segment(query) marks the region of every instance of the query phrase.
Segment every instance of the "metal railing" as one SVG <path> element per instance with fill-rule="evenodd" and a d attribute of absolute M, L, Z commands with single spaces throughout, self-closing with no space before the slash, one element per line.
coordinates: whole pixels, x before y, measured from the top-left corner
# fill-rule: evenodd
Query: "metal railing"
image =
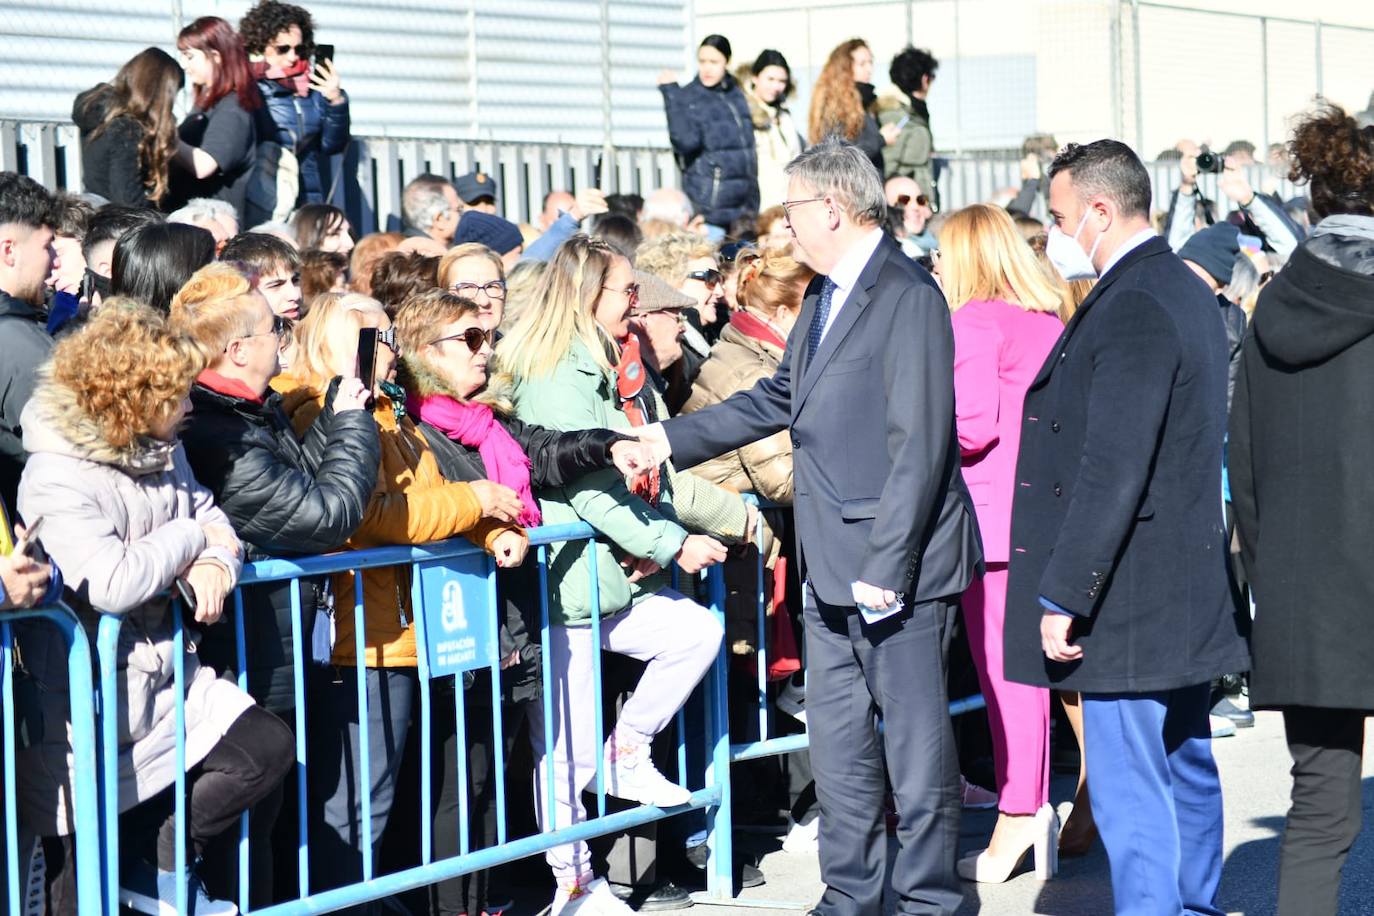
<path fill-rule="evenodd" d="M 727 698 L 729 648 L 725 640 L 698 691 L 704 707 L 704 767 L 688 804 L 669 809 L 643 805 L 608 814 L 606 778 L 599 753 L 595 780 L 596 810 L 578 824 L 557 827 L 551 791 L 545 831 L 527 836 L 509 836 L 497 631 L 500 611 L 494 562 L 484 551 L 461 539 L 420 546 L 395 546 L 301 559 L 270 559 L 246 566 L 232 602 L 238 685 L 247 691 L 244 589 L 273 584 L 289 586 L 293 673 L 298 887 L 298 898 L 253 910 L 250 905 L 250 811 L 241 816 L 238 847 L 240 911 L 285 916 L 320 913 L 375 900 L 534 855 L 560 845 L 600 837 L 693 810 L 705 811 L 708 834 L 707 890 L 699 899 L 726 902 L 734 897 L 731 763 L 805 749 L 808 736 L 770 737 L 762 551 L 757 559 L 759 741 L 731 744 Z M 306 638 L 302 632 L 302 581 L 351 571 L 355 584 L 353 607 L 355 660 L 366 659 L 366 613 L 362 572 L 385 567 L 409 568 L 417 645 L 420 747 L 420 863 L 381 875 L 372 858 L 370 793 L 361 792 L 361 878 L 353 884 L 312 892 L 307 773 L 309 763 Z M 92 686 L 92 658 L 83 625 L 70 611 L 43 610 L 6 614 L 0 632 L 5 650 L 3 693 L 5 723 L 14 722 L 9 620 L 42 617 L 62 627 L 70 648 L 76 823 L 95 826 L 75 832 L 79 915 L 117 916 L 120 904 L 119 694 L 118 647 L 123 616 L 101 615 L 96 626 L 100 692 Z M 430 680 L 445 675 L 429 667 L 435 604 L 441 599 L 423 574 L 434 567 L 459 578 L 482 599 L 466 613 L 480 616 L 491 638 L 472 669 L 490 672 L 496 845 L 475 849 L 468 833 L 469 798 L 462 673 L 454 675 L 459 805 L 459 854 L 435 860 L 431 720 L 436 715 Z M 186 873 L 189 798 L 186 759 L 186 630 L 179 598 L 170 607 L 176 748 L 173 802 L 177 874 Z M 528 529 L 539 581 L 541 645 L 550 645 L 549 549 L 552 545 L 596 539 L 592 527 L 582 523 Z M 5 729 L 6 855 L 11 913 L 20 913 L 13 728 Z M 545 761 L 549 786 L 555 781 L 550 653 L 542 652 Z M 367 684 L 358 678 L 358 771 L 371 774 Z M 717 620 L 725 627 L 725 586 L 720 565 L 698 576 Z M 592 654 L 596 747 L 605 742 L 600 652 Z M 688 733 L 683 709 L 677 713 L 679 784 L 688 789 Z M 592 606 L 599 606 L 596 550 L 586 556 Z M 981 706 L 981 696 L 951 703 L 952 716 Z M 591 616 L 592 644 L 600 645 L 601 618 Z M 187 887 L 178 887 L 177 911 L 187 912 Z"/>
<path fill-rule="evenodd" d="M 30 876 L 27 857 L 21 861 L 16 739 L 17 710 L 14 693 L 16 646 L 15 623 L 22 631 L 48 625 L 57 628 L 67 646 L 66 662 L 70 708 L 67 733 L 73 758 L 77 763 L 72 779 L 69 819 L 75 856 L 75 889 L 81 914 L 98 914 L 102 893 L 99 869 L 100 845 L 99 816 L 97 773 L 94 763 L 97 758 L 93 656 L 87 634 L 76 615 L 63 605 L 52 607 L 0 612 L 0 729 L 3 733 L 4 849 L 6 868 L 5 891 L 9 914 L 29 913 L 24 894 L 32 888 L 21 888 L 20 881 Z M 30 844 L 25 855 L 34 854 Z"/>
<path fill-rule="evenodd" d="M 680 176 L 672 152 L 666 149 L 597 147 L 555 144 L 355 137 L 347 153 L 333 158 L 332 168 L 344 174 L 332 201 L 346 211 L 359 233 L 400 228 L 401 192 L 407 182 L 423 172 L 453 177 L 472 171 L 489 172 L 501 188 L 497 203 L 506 218 L 516 222 L 536 222 L 547 192 L 597 187 L 609 193 L 646 194 L 655 189 L 680 187 Z M 0 169 L 25 173 L 52 190 L 81 191 L 81 157 L 77 129 L 70 123 L 0 121 Z M 982 202 L 1008 200 L 1022 185 L 1019 161 L 1002 155 L 949 157 L 938 181 L 942 208 L 947 211 Z M 1154 191 L 1154 209 L 1165 210 L 1181 179 L 1176 161 L 1147 162 Z M 1270 179 L 1262 166 L 1245 170 L 1255 190 L 1272 184 L 1285 199 L 1300 192 L 1290 181 Z M 1201 175 L 1198 183 L 1204 195 L 1229 212 L 1237 208 L 1218 190 L 1215 175 Z M 1047 215 L 1042 201 L 1032 214 L 1042 218 Z"/>

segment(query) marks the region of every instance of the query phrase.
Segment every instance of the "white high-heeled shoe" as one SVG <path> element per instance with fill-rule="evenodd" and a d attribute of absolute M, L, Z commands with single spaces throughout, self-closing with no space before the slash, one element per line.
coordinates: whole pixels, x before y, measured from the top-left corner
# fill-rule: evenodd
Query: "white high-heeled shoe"
<path fill-rule="evenodd" d="M 1012 855 L 990 856 L 985 848 L 959 860 L 957 870 L 961 878 L 980 883 L 1003 883 L 1010 879 L 1021 867 L 1028 855 L 1033 855 L 1034 874 L 1037 880 L 1048 881 L 1058 873 L 1058 837 L 1059 825 L 1056 810 L 1047 803 L 1037 811 L 1032 820 L 1031 837 L 1027 845 Z"/>

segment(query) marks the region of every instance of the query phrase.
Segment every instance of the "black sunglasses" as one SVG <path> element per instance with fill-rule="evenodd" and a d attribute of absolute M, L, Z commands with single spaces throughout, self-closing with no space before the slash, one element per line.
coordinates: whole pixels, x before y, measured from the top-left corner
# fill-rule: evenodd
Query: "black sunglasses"
<path fill-rule="evenodd" d="M 305 57 L 310 49 L 309 45 L 303 43 L 294 46 L 287 44 L 279 44 L 273 46 L 275 51 L 278 55 L 284 55 L 291 51 L 293 47 L 298 57 Z"/>
<path fill-rule="evenodd" d="M 485 330 L 476 326 L 465 329 L 461 334 L 452 335 L 432 341 L 433 346 L 447 341 L 460 340 L 464 341 L 470 352 L 475 353 L 479 352 L 484 342 L 490 346 L 494 346 L 495 330 Z"/>
<path fill-rule="evenodd" d="M 702 281 L 709 288 L 713 288 L 717 286 L 722 282 L 723 276 L 719 270 L 715 269 L 708 269 L 689 272 L 686 278 Z"/>
<path fill-rule="evenodd" d="M 899 195 L 896 199 L 896 205 L 899 207 L 904 207 L 910 204 L 912 200 L 911 195 Z M 920 206 L 929 206 L 929 200 L 926 195 L 920 194 L 915 197 L 915 202 Z"/>

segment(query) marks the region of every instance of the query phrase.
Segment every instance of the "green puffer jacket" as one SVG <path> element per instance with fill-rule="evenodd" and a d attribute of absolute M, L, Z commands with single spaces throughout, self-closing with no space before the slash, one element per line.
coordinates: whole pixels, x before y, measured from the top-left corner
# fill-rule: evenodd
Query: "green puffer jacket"
<path fill-rule="evenodd" d="M 737 543 L 744 535 L 748 513 L 740 496 L 689 474 L 676 472 L 670 465 L 662 481 L 658 506 L 652 506 L 632 494 L 616 469 L 593 472 L 563 487 L 545 488 L 538 492 L 544 526 L 586 522 L 604 536 L 595 545 L 601 617 L 613 616 L 669 585 L 669 569 L 689 531 L 708 534 L 726 543 Z M 613 377 L 600 367 L 582 342 L 576 340 L 565 357 L 547 377 L 517 379 L 511 394 L 519 420 L 553 429 L 570 430 L 596 428 L 629 429 L 628 420 L 617 404 Z M 592 609 L 588 563 L 589 545 L 585 541 L 553 546 L 549 553 L 550 623 L 566 626 L 589 625 Z M 626 556 L 650 558 L 666 571 L 631 584 L 621 562 Z M 668 416 L 660 398 L 659 416 Z"/>

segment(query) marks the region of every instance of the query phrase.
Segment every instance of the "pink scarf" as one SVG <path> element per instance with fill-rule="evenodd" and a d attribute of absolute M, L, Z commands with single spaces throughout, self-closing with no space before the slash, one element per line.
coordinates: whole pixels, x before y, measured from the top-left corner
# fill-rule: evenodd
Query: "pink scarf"
<path fill-rule="evenodd" d="M 515 490 L 525 507 L 517 522 L 524 527 L 539 526 L 541 515 L 531 489 L 531 461 L 520 445 L 496 419 L 491 408 L 482 404 L 462 402 L 446 395 L 430 395 L 422 397 L 411 395 L 407 400 L 407 409 L 413 415 L 435 427 L 451 439 L 478 450 L 487 471 L 487 478 Z"/>

